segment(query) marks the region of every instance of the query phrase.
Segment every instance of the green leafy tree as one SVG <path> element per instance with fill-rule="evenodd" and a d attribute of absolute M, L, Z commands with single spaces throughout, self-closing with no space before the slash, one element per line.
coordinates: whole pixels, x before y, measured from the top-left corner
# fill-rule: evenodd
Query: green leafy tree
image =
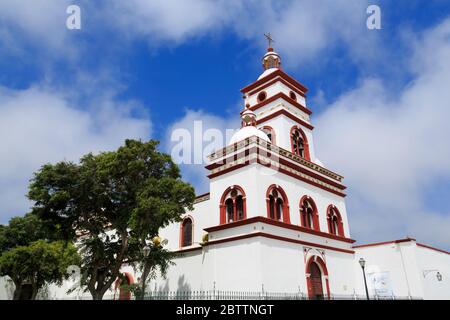
<path fill-rule="evenodd" d="M 182 181 L 178 166 L 171 160 L 170 156 L 157 150 L 158 141 L 143 142 L 134 140 L 126 140 L 124 145 L 116 151 L 99 153 L 98 155 L 88 154 L 81 158 L 79 163 L 65 162 L 44 165 L 34 176 L 29 187 L 29 198 L 35 201 L 33 212 L 41 218 L 51 230 L 53 234 L 57 234 L 63 239 L 78 240 L 82 260 L 81 267 L 83 277 L 81 282 L 89 291 L 94 299 L 101 299 L 119 275 L 121 266 L 125 263 L 135 263 L 145 243 L 158 234 L 159 229 L 174 221 L 178 221 L 186 209 L 192 209 L 195 193 L 192 186 Z"/>
<path fill-rule="evenodd" d="M 14 217 L 10 219 L 8 225 L 0 225 L 0 254 L 10 249 L 14 248 L 18 246 L 24 246 L 28 245 L 32 242 L 36 241 L 40 239 L 46 239 L 49 235 L 43 227 L 42 221 L 35 215 L 29 213 L 22 217 Z"/>
<path fill-rule="evenodd" d="M 61 241 L 48 242 L 44 240 L 38 240 L 26 246 L 18 246 L 3 252 L 0 258 L 0 276 L 9 276 L 13 281 L 15 285 L 14 295 L 13 299 L 17 300 L 23 297 L 23 292 L 27 286 L 31 289 L 29 298 L 34 300 L 39 290 L 46 284 L 56 283 L 60 285 L 69 275 L 65 272 L 70 265 L 79 264 L 78 256 L 76 248 L 72 244 Z"/>
<path fill-rule="evenodd" d="M 78 263 L 79 261 L 75 248 L 72 244 L 65 244 L 61 242 L 50 242 L 52 237 L 38 216 L 29 213 L 22 217 L 15 217 L 11 218 L 8 224 L 0 226 L 0 275 L 5 276 L 9 276 L 15 284 L 14 299 L 18 299 L 24 296 L 25 288 L 30 288 L 29 294 L 29 298 L 34 299 L 37 293 L 45 284 L 54 283 L 60 283 L 66 276 L 66 270 L 69 265 Z"/>

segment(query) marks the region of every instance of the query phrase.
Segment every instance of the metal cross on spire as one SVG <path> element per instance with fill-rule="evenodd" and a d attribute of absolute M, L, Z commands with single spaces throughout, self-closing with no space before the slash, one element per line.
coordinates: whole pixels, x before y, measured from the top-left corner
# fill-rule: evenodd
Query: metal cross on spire
<path fill-rule="evenodd" d="M 275 42 L 272 37 L 270 33 L 265 34 L 267 33 L 264 34 L 264 35 L 267 39 L 268 40 L 269 48 L 272 48 L 272 43 Z"/>

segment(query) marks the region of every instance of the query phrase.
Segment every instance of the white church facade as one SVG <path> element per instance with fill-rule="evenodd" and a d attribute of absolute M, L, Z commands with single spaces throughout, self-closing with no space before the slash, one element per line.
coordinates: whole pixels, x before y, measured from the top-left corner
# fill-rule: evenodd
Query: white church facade
<path fill-rule="evenodd" d="M 368 291 L 370 298 L 450 299 L 450 253 L 418 243 L 412 238 L 357 246 L 352 238 L 345 202 L 345 187 L 342 176 L 326 168 L 317 158 L 314 147 L 313 128 L 306 99 L 307 88 L 283 71 L 280 56 L 270 47 L 262 60 L 264 71 L 256 81 L 242 89 L 245 108 L 241 113 L 242 127 L 232 138 L 228 146 L 210 155 L 210 163 L 206 166 L 210 183 L 209 193 L 197 197 L 193 211 L 184 215 L 182 222 L 169 225 L 160 232 L 160 237 L 168 240 L 167 247 L 181 254 L 169 270 L 166 278 L 153 279 L 147 287 L 150 293 L 207 291 L 256 292 L 299 294 L 312 299 L 320 298 L 359 297 L 366 295 L 360 259 L 364 259 Z M 122 269 L 130 283 L 139 282 L 139 274 L 129 266 Z M 64 287 L 52 292 L 49 297 L 66 294 Z M 113 287 L 110 293 L 117 293 L 118 287 Z M 122 293 L 117 298 L 127 296 Z"/>
<path fill-rule="evenodd" d="M 241 113 L 243 126 L 232 138 L 228 146 L 209 155 L 210 163 L 205 167 L 209 170 L 210 192 L 197 198 L 194 210 L 186 215 L 180 224 L 173 224 L 161 231 L 161 237 L 168 239 L 170 248 L 183 254 L 170 270 L 167 279 L 156 279 L 150 287 L 157 291 L 210 290 L 280 292 L 291 293 L 300 292 L 310 298 L 342 297 L 366 295 L 360 259 L 364 258 L 369 297 L 400 297 L 426 299 L 450 299 L 450 253 L 423 245 L 410 238 L 382 243 L 356 246 L 351 236 L 345 203 L 345 189 L 342 176 L 325 168 L 317 158 L 314 150 L 313 127 L 306 101 L 307 88 L 281 70 L 281 57 L 270 47 L 262 60 L 264 71 L 256 81 L 242 89 L 245 107 Z"/>
<path fill-rule="evenodd" d="M 183 254 L 170 270 L 167 279 L 158 279 L 149 287 L 156 291 L 199 290 L 256 291 L 293 293 L 300 292 L 311 298 L 365 295 L 364 279 L 359 261 L 362 257 L 366 262 L 365 268 L 370 296 L 389 296 L 438 299 L 450 299 L 450 256 L 448 252 L 419 244 L 412 238 L 376 244 L 355 246 L 350 232 L 345 203 L 345 189 L 342 176 L 325 168 L 317 158 L 314 150 L 313 127 L 306 101 L 307 88 L 281 70 L 281 57 L 270 47 L 262 60 L 264 71 L 256 81 L 242 89 L 246 106 L 242 114 L 242 127 L 232 138 L 228 146 L 211 154 L 209 166 L 210 192 L 197 198 L 194 210 L 185 216 L 183 222 L 169 226 L 161 232 L 161 237 L 168 239 L 170 248 Z"/>

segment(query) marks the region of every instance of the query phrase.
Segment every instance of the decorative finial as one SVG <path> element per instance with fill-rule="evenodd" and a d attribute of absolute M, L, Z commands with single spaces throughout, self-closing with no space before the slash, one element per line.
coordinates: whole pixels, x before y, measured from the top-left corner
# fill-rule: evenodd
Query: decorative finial
<path fill-rule="evenodd" d="M 273 36 L 269 33 L 265 33 L 264 36 L 266 37 L 269 46 L 267 50 L 267 53 L 263 56 L 262 63 L 265 70 L 275 68 L 280 68 L 281 66 L 281 59 L 279 55 L 275 52 L 274 51 L 272 47 L 272 43 L 275 42 L 272 37 Z"/>
<path fill-rule="evenodd" d="M 268 42 L 268 48 L 271 49 L 272 47 L 272 43 L 275 42 L 272 37 L 270 33 L 265 34 L 267 33 L 264 34 L 264 35 L 266 38 Z"/>

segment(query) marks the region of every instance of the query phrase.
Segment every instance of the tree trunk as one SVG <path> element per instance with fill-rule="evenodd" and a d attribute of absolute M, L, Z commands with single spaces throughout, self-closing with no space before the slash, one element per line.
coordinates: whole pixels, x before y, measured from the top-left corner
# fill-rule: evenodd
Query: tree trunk
<path fill-rule="evenodd" d="M 36 296 L 37 296 L 38 290 L 37 286 L 32 285 L 25 283 L 26 284 L 19 282 L 14 282 L 15 286 L 13 297 L 13 300 L 35 300 Z"/>
<path fill-rule="evenodd" d="M 34 282 L 32 285 L 32 291 L 30 299 L 32 300 L 36 300 L 36 297 L 38 293 L 39 288 Z"/>
<path fill-rule="evenodd" d="M 128 248 L 128 235 L 126 231 L 121 233 L 122 245 L 121 250 L 117 256 L 115 264 L 111 270 L 111 274 L 105 283 L 105 276 L 100 276 L 98 273 L 98 268 L 95 268 L 93 273 L 91 275 L 91 279 L 88 288 L 92 296 L 93 300 L 102 300 L 104 295 L 106 292 L 117 278 L 120 272 L 120 269 L 123 263 L 124 258 Z M 97 286 L 94 285 L 97 284 Z"/>
<path fill-rule="evenodd" d="M 19 283 L 14 282 L 15 286 L 15 288 L 13 296 L 13 300 L 20 300 L 22 285 Z"/>
<path fill-rule="evenodd" d="M 91 292 L 91 293 L 93 300 L 102 300 L 103 298 L 103 294 L 97 290 L 93 291 L 95 292 Z"/>
<path fill-rule="evenodd" d="M 38 294 L 38 289 L 35 287 L 33 287 L 32 291 L 31 300 L 36 300 L 37 292 Z"/>

